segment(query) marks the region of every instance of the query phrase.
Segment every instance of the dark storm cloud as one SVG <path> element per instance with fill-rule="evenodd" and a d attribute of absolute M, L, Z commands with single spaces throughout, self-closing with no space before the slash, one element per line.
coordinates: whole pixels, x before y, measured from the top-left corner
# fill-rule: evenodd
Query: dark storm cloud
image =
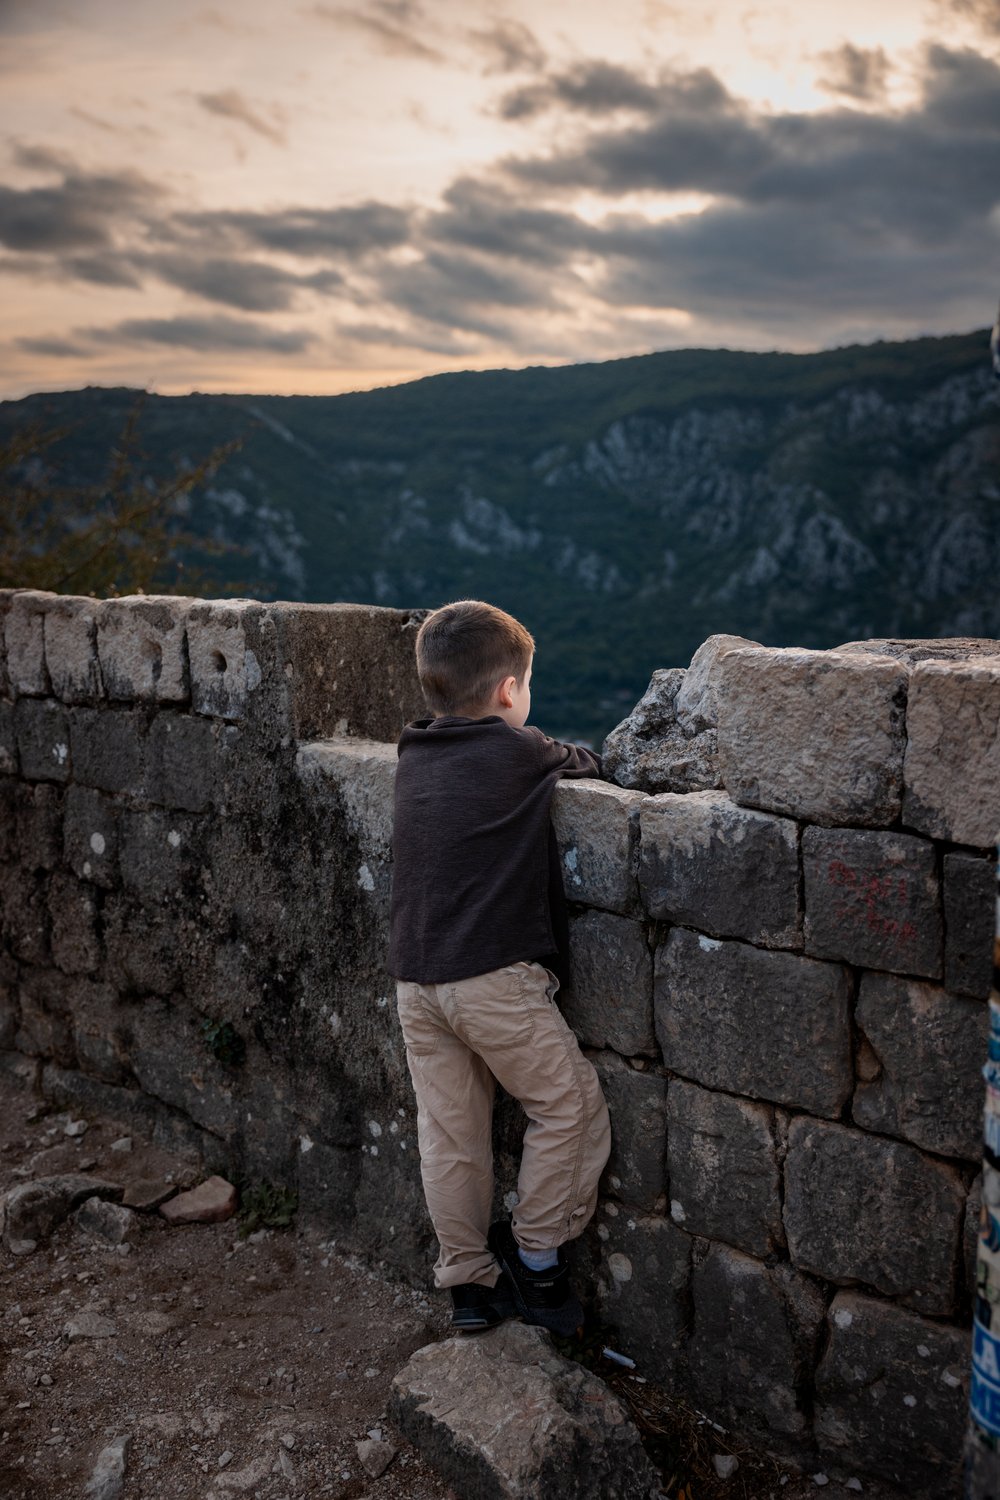
<path fill-rule="evenodd" d="M 252 312 L 284 311 L 292 306 L 298 293 L 306 289 L 327 291 L 342 284 L 343 277 L 336 271 L 329 269 L 306 276 L 299 276 L 264 262 L 243 260 L 236 258 L 205 258 L 180 254 L 152 254 L 141 258 L 143 268 L 169 284 L 214 302 Z"/>
<path fill-rule="evenodd" d="M 405 243 L 410 233 L 410 214 L 403 209 L 375 201 L 331 209 L 277 209 L 272 212 L 244 211 L 213 211 L 176 215 L 175 223 L 180 231 L 202 233 L 210 243 L 261 248 L 303 256 L 361 256 L 372 250 L 382 250 Z"/>
<path fill-rule="evenodd" d="M 111 229 L 120 220 L 150 211 L 159 195 L 158 188 L 136 172 L 90 173 L 74 168 L 66 171 L 61 184 L 17 189 L 0 184 L 0 244 L 17 251 L 61 252 L 79 250 L 91 251 L 111 243 Z M 23 151 L 21 164 L 40 166 L 45 159 L 45 170 L 52 170 L 56 160 L 52 153 Z M 59 170 L 65 169 L 60 157 Z"/>
<path fill-rule="evenodd" d="M 128 319 L 109 327 L 74 330 L 75 336 L 87 339 L 96 344 L 147 344 L 168 345 L 205 352 L 259 351 L 283 354 L 300 352 L 315 342 L 315 335 L 306 330 L 273 328 L 265 324 L 222 316 L 200 318 L 188 316 L 170 318 Z"/>
<path fill-rule="evenodd" d="M 818 81 L 823 90 L 863 102 L 878 103 L 884 99 L 890 66 L 888 57 L 881 47 L 870 49 L 860 48 L 846 42 L 839 48 L 820 54 L 823 71 Z"/>
<path fill-rule="evenodd" d="M 555 267 L 570 253 L 595 238 L 588 226 L 575 215 L 555 208 L 525 206 L 523 194 L 506 193 L 497 182 L 460 178 L 444 193 L 444 208 L 426 216 L 421 227 L 421 241 L 454 244 L 485 253 Z"/>
<path fill-rule="evenodd" d="M 376 42 L 380 50 L 389 55 L 437 63 L 446 61 L 443 53 L 423 40 L 417 33 L 426 29 L 426 22 L 416 6 L 408 5 L 401 6 L 374 0 L 369 9 L 335 6 L 322 3 L 313 6 L 310 13 L 337 25 L 349 27 L 359 31 Z"/>
<path fill-rule="evenodd" d="M 196 95 L 197 103 L 207 112 L 245 125 L 258 134 L 281 146 L 288 144 L 284 128 L 268 119 L 260 110 L 253 107 L 238 90 L 230 89 L 220 92 Z"/>
<path fill-rule="evenodd" d="M 488 28 L 470 30 L 467 34 L 470 42 L 484 57 L 484 73 L 488 75 L 540 71 L 546 63 L 546 53 L 532 31 L 522 22 L 511 20 L 499 20 Z"/>
<path fill-rule="evenodd" d="M 500 117 L 510 120 L 529 119 L 554 108 L 563 108 L 593 115 L 601 115 L 624 109 L 653 113 L 661 104 L 660 89 L 626 67 L 600 60 L 581 62 L 564 71 L 509 91 L 499 102 Z"/>

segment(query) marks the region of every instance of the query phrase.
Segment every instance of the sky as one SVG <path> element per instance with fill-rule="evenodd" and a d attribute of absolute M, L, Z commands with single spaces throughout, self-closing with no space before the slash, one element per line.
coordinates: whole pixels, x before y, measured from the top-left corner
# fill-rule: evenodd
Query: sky
<path fill-rule="evenodd" d="M 487 0 L 174 0 L 158 7 L 129 0 L 0 0 L 0 398 L 91 384 L 141 386 L 151 390 L 328 393 L 386 385 L 437 371 L 601 360 L 677 347 L 807 350 L 988 326 L 1000 295 L 1000 0 L 813 0 L 807 5 L 748 0 Z"/>

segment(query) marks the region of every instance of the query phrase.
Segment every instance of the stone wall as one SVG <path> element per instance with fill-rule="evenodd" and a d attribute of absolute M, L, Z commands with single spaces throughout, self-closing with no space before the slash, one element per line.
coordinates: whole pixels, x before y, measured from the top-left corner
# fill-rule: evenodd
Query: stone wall
<path fill-rule="evenodd" d="M 652 794 L 592 780 L 559 785 L 553 807 L 572 915 L 571 985 L 560 1001 L 604 1079 L 616 1138 L 599 1211 L 578 1255 L 582 1286 L 645 1372 L 764 1445 L 828 1473 L 877 1476 L 925 1496 L 953 1494 L 963 1431 L 994 895 L 991 856 L 1000 806 L 1000 643 L 866 643 L 836 652 L 776 651 L 734 642 L 714 652 L 706 681 L 690 673 L 691 733 L 711 746 L 710 789 Z M 419 1185 L 412 1101 L 384 960 L 396 730 L 421 710 L 411 662 L 417 614 L 361 607 L 135 598 L 100 603 L 21 591 L 0 595 L 4 645 L 0 709 L 2 936 L 0 1062 L 61 1104 L 103 1110 L 198 1150 L 211 1168 L 297 1187 L 301 1211 L 349 1244 L 425 1277 L 433 1252 Z M 502 1099 L 497 1120 L 503 1194 L 509 1193 L 522 1118 Z"/>

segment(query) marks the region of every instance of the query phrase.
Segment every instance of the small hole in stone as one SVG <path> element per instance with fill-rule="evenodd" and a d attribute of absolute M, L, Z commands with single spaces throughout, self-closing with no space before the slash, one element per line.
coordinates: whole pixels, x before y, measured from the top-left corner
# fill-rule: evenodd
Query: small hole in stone
<path fill-rule="evenodd" d="M 224 673 L 227 668 L 227 662 L 223 653 L 218 650 L 212 650 L 211 657 L 212 664 L 219 673 Z"/>

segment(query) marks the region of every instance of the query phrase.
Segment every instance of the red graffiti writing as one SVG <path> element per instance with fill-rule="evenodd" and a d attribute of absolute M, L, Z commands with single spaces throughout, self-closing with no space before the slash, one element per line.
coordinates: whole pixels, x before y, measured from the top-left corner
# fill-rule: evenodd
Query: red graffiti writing
<path fill-rule="evenodd" d="M 835 909 L 835 916 L 839 921 L 861 923 L 881 935 L 907 943 L 917 939 L 917 931 L 911 919 L 888 915 L 883 908 L 907 902 L 908 890 L 905 875 L 880 875 L 856 871 L 840 859 L 832 859 L 828 866 L 828 878 L 831 885 L 843 888 L 849 893 L 851 898 Z"/>

